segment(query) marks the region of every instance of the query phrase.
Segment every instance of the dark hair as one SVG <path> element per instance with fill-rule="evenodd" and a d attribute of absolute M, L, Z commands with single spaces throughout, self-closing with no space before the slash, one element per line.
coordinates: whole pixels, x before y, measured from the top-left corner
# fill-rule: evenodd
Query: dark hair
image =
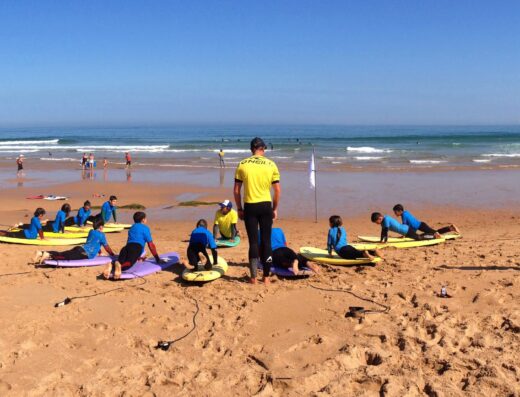
<path fill-rule="evenodd" d="M 35 217 L 39 217 L 39 216 L 47 214 L 46 213 L 46 212 L 44 208 L 39 207 L 35 210 L 34 215 Z"/>
<path fill-rule="evenodd" d="M 85 208 L 85 206 L 89 206 L 90 207 L 91 206 L 91 202 L 88 200 L 86 200 L 83 205 Z"/>
<path fill-rule="evenodd" d="M 201 227 L 201 226 L 205 228 L 207 228 L 207 221 L 205 219 L 201 219 L 197 222 L 196 227 Z"/>
<path fill-rule="evenodd" d="M 402 211 L 400 212 L 404 211 L 404 209 L 403 205 L 399 204 L 397 204 L 393 207 L 393 211 Z"/>
<path fill-rule="evenodd" d="M 115 195 L 111 195 L 109 199 L 109 201 L 116 200 L 117 200 L 117 197 Z"/>
<path fill-rule="evenodd" d="M 142 223 L 142 221 L 146 218 L 146 214 L 144 212 L 140 211 L 139 211 L 135 213 L 134 212 L 133 219 L 135 223 Z"/>
<path fill-rule="evenodd" d="M 95 218 L 93 222 L 93 228 L 94 230 L 98 230 L 102 225 L 103 227 L 105 223 L 103 219 L 101 218 Z"/>
<path fill-rule="evenodd" d="M 62 205 L 61 210 L 61 211 L 65 212 L 66 216 L 68 216 L 71 211 L 71 207 L 70 204 L 66 203 Z"/>
<path fill-rule="evenodd" d="M 341 217 L 337 215 L 334 215 L 329 218 L 329 222 L 332 227 L 336 227 L 337 228 L 337 232 L 335 241 L 334 246 L 339 242 L 341 235 L 341 231 L 340 227 L 342 226 L 342 219 Z"/>
<path fill-rule="evenodd" d="M 377 212 L 375 212 L 371 214 L 371 220 L 372 222 L 376 222 L 378 219 L 378 218 L 382 216 L 381 213 Z"/>
<path fill-rule="evenodd" d="M 265 143 L 261 138 L 257 137 L 256 137 L 252 139 L 250 143 L 250 150 L 253 152 L 257 150 L 257 149 L 264 148 L 264 149 L 267 147 Z"/>

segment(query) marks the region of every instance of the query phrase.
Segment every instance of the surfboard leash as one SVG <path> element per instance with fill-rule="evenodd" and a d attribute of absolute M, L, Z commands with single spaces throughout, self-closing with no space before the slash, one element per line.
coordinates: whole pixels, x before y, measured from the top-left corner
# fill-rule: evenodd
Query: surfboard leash
<path fill-rule="evenodd" d="M 196 328 L 197 326 L 196 319 L 198 314 L 200 310 L 198 302 L 196 298 L 190 296 L 191 299 L 195 302 L 196 310 L 192 318 L 192 323 L 193 325 L 190 331 L 189 331 L 185 334 L 184 335 L 173 340 L 165 341 L 159 341 L 155 347 L 153 348 L 157 349 L 160 349 L 164 351 L 167 351 L 170 347 L 171 345 L 184 339 L 190 335 Z M 185 296 L 187 296 L 186 294 L 185 292 Z"/>
<path fill-rule="evenodd" d="M 85 299 L 106 294 L 117 290 L 121 290 L 125 288 L 133 288 L 141 286 L 147 283 L 147 280 L 143 277 L 134 273 L 128 272 L 132 274 L 143 281 L 139 284 L 124 286 L 119 287 L 103 291 L 88 295 L 77 296 L 71 297 L 67 297 L 62 301 L 55 303 L 54 307 L 58 308 L 69 304 L 74 300 L 81 299 Z"/>
<path fill-rule="evenodd" d="M 360 300 L 368 302 L 376 305 L 383 308 L 382 310 L 361 310 L 365 314 L 388 313 L 390 310 L 390 306 L 385 305 L 381 303 L 375 301 L 371 299 L 360 296 L 350 290 L 340 289 L 324 288 L 316 286 L 312 284 L 309 284 L 311 288 L 323 291 L 330 292 L 344 292 L 349 294 Z"/>

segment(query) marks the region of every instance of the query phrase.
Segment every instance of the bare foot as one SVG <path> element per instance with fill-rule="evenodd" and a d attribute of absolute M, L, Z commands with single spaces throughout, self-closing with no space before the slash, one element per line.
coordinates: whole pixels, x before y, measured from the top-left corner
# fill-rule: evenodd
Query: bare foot
<path fill-rule="evenodd" d="M 39 263 L 41 264 L 46 260 L 50 259 L 51 255 L 47 252 L 43 251 L 42 254 L 41 259 L 40 257 Z"/>
<path fill-rule="evenodd" d="M 207 260 L 205 256 L 202 252 L 200 252 L 198 253 L 200 264 L 205 266 L 207 262 Z"/>
<path fill-rule="evenodd" d="M 105 279 L 107 280 L 109 279 L 112 272 L 113 267 L 113 263 L 111 262 L 107 264 L 102 274 Z"/>
<path fill-rule="evenodd" d="M 374 251 L 375 255 L 380 258 L 383 259 L 384 257 L 381 252 L 382 251 L 377 249 L 375 250 Z"/>
<path fill-rule="evenodd" d="M 255 284 L 256 286 L 257 282 L 257 279 L 252 277 L 249 278 L 249 283 L 251 284 Z"/>
<path fill-rule="evenodd" d="M 40 263 L 40 258 L 42 257 L 43 253 L 43 251 L 36 251 L 36 252 L 33 258 L 33 263 L 35 264 Z"/>
<path fill-rule="evenodd" d="M 116 280 L 120 279 L 122 271 L 121 266 L 122 265 L 118 262 L 115 263 L 114 276 L 114 280 Z"/>
<path fill-rule="evenodd" d="M 368 260 L 372 260 L 375 258 L 367 251 L 363 251 L 363 255 L 364 257 L 370 259 Z"/>
<path fill-rule="evenodd" d="M 264 277 L 263 276 L 262 281 L 264 284 L 264 285 L 268 286 L 270 283 L 270 278 L 268 277 Z"/>
<path fill-rule="evenodd" d="M 435 239 L 439 239 L 442 238 L 441 234 L 437 232 L 435 234 L 434 232 L 434 237 Z"/>
<path fill-rule="evenodd" d="M 451 230 L 458 234 L 461 234 L 460 231 L 456 225 L 452 224 L 450 227 Z"/>
<path fill-rule="evenodd" d="M 307 265 L 313 272 L 318 273 L 320 272 L 320 269 L 318 265 L 311 263 L 307 263 Z"/>

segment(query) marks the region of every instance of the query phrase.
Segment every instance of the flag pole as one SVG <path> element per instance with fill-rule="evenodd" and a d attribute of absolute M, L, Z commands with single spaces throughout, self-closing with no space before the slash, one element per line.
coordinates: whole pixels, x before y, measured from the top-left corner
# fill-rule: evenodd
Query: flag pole
<path fill-rule="evenodd" d="M 314 170 L 313 168 L 314 175 L 314 179 L 315 187 L 314 185 L 315 199 L 315 223 L 318 223 L 318 210 L 317 191 L 317 184 L 316 171 L 316 167 L 315 150 L 313 145 L 313 156 Z"/>

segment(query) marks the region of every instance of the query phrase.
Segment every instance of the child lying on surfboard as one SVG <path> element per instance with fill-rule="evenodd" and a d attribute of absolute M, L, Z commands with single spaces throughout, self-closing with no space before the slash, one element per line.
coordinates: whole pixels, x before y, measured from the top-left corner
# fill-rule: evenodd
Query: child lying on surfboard
<path fill-rule="evenodd" d="M 133 215 L 134 224 L 128 231 L 128 237 L 126 246 L 122 248 L 117 259 L 108 264 L 103 273 L 104 279 L 109 279 L 113 268 L 114 270 L 114 274 L 113 278 L 117 280 L 121 277 L 121 272 L 130 268 L 140 259 L 145 248 L 145 244 L 147 244 L 157 263 L 163 263 L 157 252 L 155 245 L 153 242 L 150 229 L 146 224 L 147 222 L 146 213 L 139 211 Z"/>
<path fill-rule="evenodd" d="M 419 230 L 420 231 L 428 235 L 432 235 L 436 238 L 441 238 L 443 234 L 452 232 L 460 234 L 459 229 L 454 225 L 447 226 L 436 230 L 432 228 L 424 222 L 420 221 L 416 218 L 409 212 L 404 209 L 403 205 L 397 203 L 393 208 L 394 213 L 397 217 L 401 217 L 403 224 L 408 226 L 415 231 Z"/>
<path fill-rule="evenodd" d="M 350 259 L 367 258 L 372 260 L 376 257 L 381 257 L 379 250 L 361 251 L 348 244 L 346 231 L 342 225 L 343 224 L 341 216 L 334 215 L 329 218 L 329 225 L 330 227 L 327 240 L 327 250 L 330 256 L 332 256 L 332 249 L 343 259 Z"/>
<path fill-rule="evenodd" d="M 46 213 L 44 208 L 39 207 L 35 210 L 33 218 L 31 220 L 30 224 L 19 224 L 15 225 L 15 228 L 20 228 L 20 230 L 14 231 L 1 231 L 2 235 L 15 238 L 35 239 L 39 238 L 44 240 L 44 232 L 42 226 L 42 222 L 44 223 L 43 217 Z"/>
<path fill-rule="evenodd" d="M 287 245 L 286 239 L 283 230 L 280 228 L 273 228 L 271 232 L 272 261 L 273 265 L 282 268 L 291 269 L 294 274 L 298 275 L 303 268 L 308 267 L 316 273 L 318 273 L 320 269 L 316 264 L 311 263 L 301 255 L 296 253 L 291 249 Z M 259 244 L 260 242 L 260 233 L 259 235 Z"/>
<path fill-rule="evenodd" d="M 206 249 L 211 248 L 213 262 L 215 265 L 218 261 L 217 246 L 213 234 L 207 230 L 207 221 L 204 219 L 200 219 L 197 223 L 195 229 L 191 232 L 187 253 L 188 263 L 192 268 L 196 268 L 199 262 L 205 262 L 204 266 L 205 270 L 212 270 L 212 264 Z M 186 261 L 184 264 L 187 269 L 188 267 Z"/>
<path fill-rule="evenodd" d="M 100 219 L 96 219 L 93 224 L 93 230 L 90 230 L 86 242 L 83 246 L 77 246 L 69 250 L 60 252 L 56 251 L 37 251 L 33 261 L 35 263 L 42 263 L 46 260 L 50 259 L 55 260 L 75 260 L 92 259 L 96 257 L 100 251 L 102 246 L 110 256 L 115 256 L 111 248 L 108 244 L 106 237 L 103 231 L 104 222 Z"/>
<path fill-rule="evenodd" d="M 63 204 L 61 208 L 57 213 L 54 221 L 47 222 L 43 228 L 44 231 L 52 232 L 57 233 L 64 233 L 64 229 L 66 225 L 66 220 L 68 216 L 71 211 L 71 206 L 67 203 Z"/>
<path fill-rule="evenodd" d="M 81 227 L 85 226 L 87 221 L 91 215 L 91 202 L 88 200 L 84 202 L 83 207 L 81 207 L 78 211 L 77 215 L 74 217 L 67 220 L 65 225 L 67 226 L 78 225 L 76 226 Z M 70 219 L 72 219 L 72 222 L 69 220 Z"/>
<path fill-rule="evenodd" d="M 405 224 L 402 224 L 393 218 L 387 215 L 383 216 L 380 212 L 375 212 L 371 214 L 371 221 L 376 224 L 381 225 L 381 232 L 380 243 L 386 243 L 388 239 L 388 232 L 391 231 L 401 235 L 405 237 L 410 238 L 414 240 L 421 240 L 432 239 L 435 237 L 432 235 L 428 235 L 424 234 L 418 235 L 414 229 Z"/>

